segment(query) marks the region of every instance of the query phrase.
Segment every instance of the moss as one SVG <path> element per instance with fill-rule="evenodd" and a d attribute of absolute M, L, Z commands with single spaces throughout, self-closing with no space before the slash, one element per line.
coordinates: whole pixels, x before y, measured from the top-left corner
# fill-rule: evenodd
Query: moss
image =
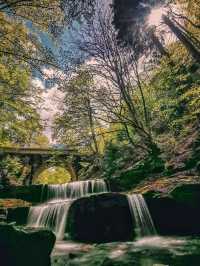
<path fill-rule="evenodd" d="M 122 171 L 118 171 L 118 174 L 112 176 L 107 179 L 111 182 L 111 187 L 114 183 L 115 189 L 117 188 L 118 191 L 126 191 L 131 189 L 135 187 L 143 180 L 147 177 L 160 173 L 164 170 L 164 164 L 163 160 L 158 157 L 152 158 L 153 157 L 149 157 L 145 159 L 141 161 L 140 161 L 131 168 Z"/>
<path fill-rule="evenodd" d="M 18 199 L 0 199 L 0 207 L 4 208 L 8 208 L 23 207 L 27 207 L 31 205 L 31 203 L 29 202 Z"/>

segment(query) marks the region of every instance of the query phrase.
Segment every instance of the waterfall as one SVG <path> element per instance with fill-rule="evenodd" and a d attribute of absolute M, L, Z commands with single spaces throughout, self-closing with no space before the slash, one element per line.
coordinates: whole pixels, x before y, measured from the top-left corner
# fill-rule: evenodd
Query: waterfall
<path fill-rule="evenodd" d="M 64 201 L 66 202 L 61 202 L 53 203 L 49 202 L 48 204 L 32 207 L 30 209 L 28 217 L 28 226 L 31 227 L 42 227 L 50 229 L 54 231 L 56 235 L 58 240 L 62 240 L 64 236 L 66 224 L 68 210 L 70 206 L 71 202 L 72 201 Z"/>
<path fill-rule="evenodd" d="M 36 206 L 31 207 L 29 211 L 27 226 L 37 228 L 41 227 L 50 229 L 54 231 L 58 240 L 62 240 L 64 238 L 66 226 L 67 218 L 68 211 L 71 204 L 75 199 L 89 195 L 94 194 L 106 192 L 108 191 L 106 181 L 99 179 L 91 180 L 72 182 L 66 184 L 58 185 L 47 185 L 47 201 L 43 204 Z"/>
<path fill-rule="evenodd" d="M 145 236 L 149 236 L 156 235 L 156 230 L 152 219 L 146 203 L 142 195 L 140 194 L 133 194 L 127 196 L 129 204 L 129 206 L 132 218 L 135 222 L 136 226 L 135 233 L 136 231 L 136 236 L 141 237 Z"/>
<path fill-rule="evenodd" d="M 82 181 L 71 182 L 66 184 L 58 185 L 49 185 L 48 187 L 47 198 L 48 200 L 53 199 L 64 199 L 68 198 L 73 199 L 82 197 L 90 194 L 106 192 L 108 191 L 107 186 L 104 180 L 98 179 L 94 180 L 90 180 Z"/>

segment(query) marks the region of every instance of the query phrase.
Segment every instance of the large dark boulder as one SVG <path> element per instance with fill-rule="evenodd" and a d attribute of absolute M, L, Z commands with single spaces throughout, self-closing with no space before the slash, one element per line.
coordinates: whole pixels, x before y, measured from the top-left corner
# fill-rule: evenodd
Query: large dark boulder
<path fill-rule="evenodd" d="M 185 184 L 178 186 L 171 191 L 170 194 L 171 197 L 178 202 L 195 208 L 199 208 L 200 210 L 200 184 Z M 200 177 L 199 180 L 200 182 Z"/>
<path fill-rule="evenodd" d="M 17 229 L 10 225 L 4 224 L 0 224 L 0 265 L 5 266 L 28 266 L 26 265 L 33 266 L 50 266 L 50 255 L 53 248 L 56 240 L 55 235 L 51 231 L 45 230 L 39 230 L 25 231 Z"/>
<path fill-rule="evenodd" d="M 27 220 L 29 211 L 29 207 L 18 207 L 14 208 L 8 208 L 7 211 L 7 222 L 15 222 L 17 226 L 18 225 L 25 225 L 27 224 Z"/>
<path fill-rule="evenodd" d="M 162 195 L 156 196 L 156 193 L 148 193 L 144 196 L 146 200 L 150 212 L 153 220 L 157 229 L 158 233 L 162 235 L 200 235 L 200 199 L 200 184 L 185 184 L 179 186 L 175 188 L 167 195 Z"/>
<path fill-rule="evenodd" d="M 87 242 L 94 242 L 99 243 L 103 242 L 120 241 L 127 241 L 132 239 L 133 235 L 134 228 L 126 195 L 115 193 L 105 193 L 101 194 L 95 195 L 79 199 L 73 202 L 69 210 L 68 216 L 67 229 L 72 239 Z"/>
<path fill-rule="evenodd" d="M 45 201 L 47 197 L 47 187 L 44 185 L 31 185 L 29 186 L 9 186 L 4 188 L 0 188 L 0 197 L 3 199 L 9 198 L 10 199 L 21 199 L 30 202 L 34 203 L 38 203 L 42 201 Z"/>

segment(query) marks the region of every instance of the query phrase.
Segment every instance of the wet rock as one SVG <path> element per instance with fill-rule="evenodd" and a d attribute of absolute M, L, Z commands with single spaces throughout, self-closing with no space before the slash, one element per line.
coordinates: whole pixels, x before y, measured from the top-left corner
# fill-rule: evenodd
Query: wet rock
<path fill-rule="evenodd" d="M 67 229 L 72 239 L 87 242 L 95 242 L 100 243 L 114 241 L 122 241 L 131 240 L 133 236 L 133 225 L 126 195 L 115 193 L 103 193 L 105 194 L 92 195 L 92 196 L 79 199 L 73 202 L 69 210 L 68 216 Z"/>
<path fill-rule="evenodd" d="M 0 256 L 1 260 L 0 262 L 2 266 L 36 266 L 34 265 L 41 266 L 50 266 L 50 255 L 55 243 L 55 235 L 51 231 L 45 230 L 34 230 L 28 231 L 20 230 L 10 225 L 6 224 L 0 224 Z"/>
<path fill-rule="evenodd" d="M 3 208 L 0 208 L 0 223 L 5 222 L 6 222 L 7 218 L 7 209 Z"/>
<path fill-rule="evenodd" d="M 156 194 L 151 193 L 152 197 L 151 198 L 150 193 L 144 194 L 148 207 L 157 230 L 159 234 L 164 235 L 200 235 L 200 204 L 199 206 L 200 199 L 200 184 L 185 184 L 175 188 L 167 195 L 162 196 L 162 194 L 156 197 Z"/>
<path fill-rule="evenodd" d="M 200 210 L 200 204 L 199 206 L 200 198 L 200 184 L 184 184 L 179 186 L 178 186 L 175 188 L 170 192 L 170 196 L 178 202 L 192 207 L 199 208 Z M 200 182 L 200 177 L 199 180 Z"/>
<path fill-rule="evenodd" d="M 46 186 L 40 185 L 32 185 L 30 186 L 11 186 L 4 188 L 0 188 L 0 191 L 1 199 L 21 199 L 29 202 L 36 203 L 40 202 L 46 199 L 46 195 L 47 191 Z"/>
<path fill-rule="evenodd" d="M 120 243 L 120 242 L 102 244 L 98 245 L 94 245 L 92 249 L 85 253 L 81 254 L 74 258 L 71 258 L 67 255 L 62 255 L 51 258 L 52 266 L 154 266 L 168 266 L 166 265 L 175 266 L 195 266 L 199 265 L 200 257 L 199 253 L 200 241 L 196 239 L 176 238 L 155 237 L 151 238 L 142 239 L 137 241 Z M 64 251 L 67 253 L 68 251 Z"/>
<path fill-rule="evenodd" d="M 8 208 L 7 211 L 7 222 L 15 222 L 17 226 L 18 225 L 25 225 L 27 224 L 27 220 L 29 211 L 29 207 L 18 207 L 14 208 Z"/>

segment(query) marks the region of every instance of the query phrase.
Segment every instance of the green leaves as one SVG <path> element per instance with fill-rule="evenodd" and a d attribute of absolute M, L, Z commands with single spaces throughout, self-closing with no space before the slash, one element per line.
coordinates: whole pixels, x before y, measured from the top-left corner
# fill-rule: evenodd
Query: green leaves
<path fill-rule="evenodd" d="M 4 143 L 8 141 L 14 143 L 21 143 L 25 144 L 30 142 L 33 132 L 38 132 L 36 131 L 41 130 L 41 126 L 39 120 L 39 115 L 36 110 L 36 103 L 38 99 L 39 95 L 39 91 L 31 85 L 31 74 L 24 65 L 16 65 L 14 60 L 10 57 L 8 58 L 1 58 L 0 61 L 0 143 Z"/>
<path fill-rule="evenodd" d="M 47 169 L 41 173 L 39 177 L 37 178 L 36 183 L 39 184 L 61 184 L 69 182 L 71 179 L 72 178 L 68 171 L 61 167 L 53 167 L 48 169 Z"/>
<path fill-rule="evenodd" d="M 55 134 L 62 143 L 66 143 L 70 147 L 75 147 L 84 152 L 95 152 L 95 144 L 96 139 L 95 134 L 96 128 L 97 126 L 94 119 L 94 113 L 95 111 L 93 103 L 91 99 L 91 92 L 94 86 L 91 74 L 86 70 L 78 70 L 71 79 L 68 83 L 66 83 L 63 89 L 66 94 L 63 107 L 62 114 L 58 114 L 55 120 Z"/>
<path fill-rule="evenodd" d="M 17 157 L 13 157 L 7 156 L 7 157 L 0 161 L 0 169 L 4 171 L 4 176 L 5 174 L 8 179 L 13 181 L 10 182 L 15 183 L 20 183 L 20 179 L 19 179 L 21 175 L 23 167 L 22 163 L 20 161 Z"/>

